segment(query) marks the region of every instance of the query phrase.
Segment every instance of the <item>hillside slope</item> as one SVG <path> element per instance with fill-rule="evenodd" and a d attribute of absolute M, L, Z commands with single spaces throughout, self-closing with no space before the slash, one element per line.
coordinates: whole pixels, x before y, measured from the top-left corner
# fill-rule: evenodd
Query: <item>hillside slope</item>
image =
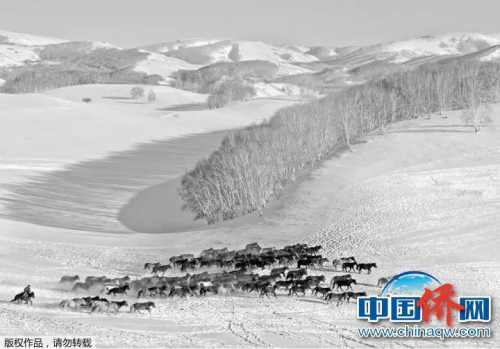
<path fill-rule="evenodd" d="M 418 38 L 386 43 L 360 48 L 348 54 L 342 56 L 335 62 L 349 65 L 367 63 L 374 60 L 386 60 L 393 63 L 403 63 L 416 58 L 434 56 L 447 56 L 452 55 L 457 56 L 467 54 L 481 50 L 493 45 L 500 44 L 500 33 L 491 34 L 471 33 L 451 33 L 439 35 L 429 35 Z"/>
<path fill-rule="evenodd" d="M 69 41 L 63 39 L 41 36 L 43 35 L 36 35 L 20 33 L 12 32 L 8 31 L 0 30 L 0 43 L 5 44 L 10 44 L 22 46 L 46 46 L 44 45 L 63 43 Z"/>

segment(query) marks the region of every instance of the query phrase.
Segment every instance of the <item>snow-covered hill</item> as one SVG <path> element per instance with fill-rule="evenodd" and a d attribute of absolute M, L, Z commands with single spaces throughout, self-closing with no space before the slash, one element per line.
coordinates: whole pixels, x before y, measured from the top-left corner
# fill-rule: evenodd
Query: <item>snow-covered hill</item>
<path fill-rule="evenodd" d="M 225 38 L 195 38 L 155 44 L 141 47 L 139 51 L 150 53 L 147 57 L 135 63 L 133 57 L 138 52 L 134 50 L 123 50 L 111 44 L 102 42 L 74 42 L 60 39 L 34 35 L 9 32 L 0 30 L 0 68 L 20 66 L 33 62 L 44 61 L 44 57 L 39 53 L 48 45 L 53 45 L 56 57 L 63 50 L 66 58 L 91 52 L 96 49 L 117 49 L 121 59 L 134 63 L 128 65 L 137 71 L 163 76 L 165 85 L 169 83 L 171 74 L 181 69 L 192 70 L 220 62 L 262 61 L 271 62 L 278 67 L 278 77 L 295 76 L 301 74 L 313 74 L 329 69 L 336 71 L 368 66 L 378 62 L 415 66 L 442 60 L 467 60 L 500 61 L 499 48 L 495 45 L 500 45 L 500 33 L 452 33 L 426 36 L 362 47 L 352 46 L 342 47 L 292 45 L 279 45 L 256 41 L 233 40 Z M 58 61 L 45 58 L 50 64 Z"/>
<path fill-rule="evenodd" d="M 0 44 L 8 44 L 24 46 L 41 46 L 66 42 L 69 41 L 63 39 L 48 37 L 37 35 L 18 33 L 8 31 L 0 30 Z"/>
<path fill-rule="evenodd" d="M 11 32 L 2 30 L 0 30 L 0 67 L 6 67 L 19 66 L 25 64 L 26 61 L 38 61 L 39 57 L 37 53 L 40 47 L 42 47 L 46 45 L 55 44 L 66 42 L 66 40 L 35 35 Z"/>
<path fill-rule="evenodd" d="M 25 64 L 26 61 L 38 61 L 39 57 L 32 47 L 21 46 L 6 44 L 0 44 L 0 68 L 3 67 L 19 66 Z"/>
<path fill-rule="evenodd" d="M 487 49 L 481 51 L 482 55 L 482 57 L 478 59 L 481 61 L 500 61 L 500 45 L 494 45 L 496 46 L 492 46 Z"/>
<path fill-rule="evenodd" d="M 140 61 L 136 66 L 134 70 L 144 72 L 151 75 L 156 74 L 162 76 L 167 83 L 171 78 L 171 74 L 179 70 L 194 70 L 200 68 L 200 66 L 191 64 L 183 60 L 177 58 L 165 56 L 165 55 L 152 52 L 148 52 L 149 56 L 144 60 Z M 146 50 L 140 50 L 143 52 L 147 52 Z"/>
<path fill-rule="evenodd" d="M 10 67 L 21 66 L 29 63 L 38 62 L 40 59 L 40 52 L 49 45 L 56 45 L 63 44 L 68 46 L 68 50 L 73 50 L 80 55 L 82 48 L 87 53 L 100 48 L 119 48 L 109 43 L 99 41 L 77 42 L 71 42 L 67 40 L 42 36 L 0 30 L 0 67 Z"/>
<path fill-rule="evenodd" d="M 404 63 L 426 57 L 456 57 L 469 54 L 486 49 L 491 46 L 500 44 L 500 33 L 450 33 L 438 35 L 429 35 L 417 38 L 373 45 L 359 48 L 351 52 L 335 56 L 331 61 L 337 64 L 351 67 L 369 63 L 376 61 L 384 61 L 392 63 Z"/>
<path fill-rule="evenodd" d="M 154 52 L 161 53 L 186 60 L 191 63 L 200 63 L 209 64 L 224 61 L 266 60 L 275 63 L 283 63 L 305 62 L 318 61 L 317 57 L 306 53 L 310 48 L 303 46 L 295 46 L 273 45 L 259 41 L 236 41 L 225 39 L 188 39 L 169 43 L 163 43 L 142 47 L 143 49 Z"/>
<path fill-rule="evenodd" d="M 228 40 L 227 38 L 192 38 L 188 39 L 180 40 L 172 42 L 166 42 L 149 45 L 143 46 L 139 48 L 152 52 L 163 53 L 193 47 L 197 47 L 215 44 L 215 43 Z"/>

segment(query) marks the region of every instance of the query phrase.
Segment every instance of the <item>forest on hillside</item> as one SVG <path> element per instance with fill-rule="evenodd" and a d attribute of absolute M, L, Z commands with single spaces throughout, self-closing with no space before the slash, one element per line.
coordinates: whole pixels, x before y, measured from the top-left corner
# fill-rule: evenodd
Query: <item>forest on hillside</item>
<path fill-rule="evenodd" d="M 164 79 L 158 75 L 150 75 L 135 70 L 135 65 L 140 61 L 147 58 L 149 54 L 135 49 L 120 50 L 115 48 L 100 48 L 90 51 L 92 43 L 86 42 L 71 42 L 45 46 L 40 53 L 40 62 L 12 68 L 1 72 L 0 77 L 6 81 L 0 88 L 0 93 L 36 93 L 67 86 L 90 84 L 135 84 L 156 85 Z"/>
<path fill-rule="evenodd" d="M 184 201 L 184 208 L 194 213 L 196 219 L 204 219 L 210 224 L 223 220 L 229 220 L 262 209 L 272 197 L 279 197 L 284 187 L 295 179 L 300 172 L 310 168 L 333 152 L 343 148 L 348 148 L 354 140 L 376 129 L 397 121 L 418 118 L 438 112 L 462 109 L 465 120 L 477 132 L 488 119 L 488 104 L 500 101 L 500 64 L 471 62 L 427 65 L 407 71 L 396 72 L 380 79 L 352 87 L 319 100 L 287 107 L 279 111 L 266 123 L 230 133 L 224 139 L 220 147 L 207 158 L 201 159 L 194 168 L 183 176 L 180 192 Z"/>

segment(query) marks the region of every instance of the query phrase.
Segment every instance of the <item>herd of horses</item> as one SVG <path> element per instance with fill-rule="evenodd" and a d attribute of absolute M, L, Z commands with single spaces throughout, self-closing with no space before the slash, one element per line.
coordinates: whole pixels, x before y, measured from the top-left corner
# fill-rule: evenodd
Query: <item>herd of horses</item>
<path fill-rule="evenodd" d="M 183 254 L 171 257 L 168 264 L 154 263 L 145 263 L 143 271 L 151 275 L 133 280 L 128 276 L 117 278 L 108 278 L 104 276 L 87 276 L 83 282 L 79 276 L 63 276 L 59 282 L 66 285 L 70 283 L 72 292 L 87 292 L 90 296 L 64 300 L 59 305 L 62 309 L 71 308 L 78 310 L 86 309 L 91 313 L 117 313 L 123 307 L 128 307 L 131 313 L 146 310 L 150 313 L 155 306 L 155 301 L 136 302 L 131 305 L 125 300 L 117 301 L 116 296 L 133 297 L 137 299 L 178 297 L 185 298 L 192 296 L 204 297 L 210 294 L 225 296 L 230 296 L 237 291 L 250 293 L 255 292 L 260 297 L 277 297 L 277 291 L 284 291 L 289 295 L 306 295 L 307 290 L 316 298 L 319 293 L 326 303 L 336 302 L 337 306 L 345 301 L 368 295 L 365 291 L 355 292 L 352 286 L 358 284 L 350 272 L 371 273 L 372 269 L 377 267 L 376 263 L 358 263 L 354 257 L 343 257 L 332 261 L 333 271 L 345 271 L 347 274 L 334 276 L 327 284 L 326 275 L 308 275 L 311 268 L 324 268 L 324 263 L 329 263 L 329 259 L 320 254 L 322 246 L 309 246 L 305 244 L 298 244 L 287 246 L 281 249 L 272 248 L 263 248 L 256 243 L 248 244 L 241 250 L 230 251 L 226 248 L 205 250 L 197 257 L 191 254 Z M 388 282 L 388 278 L 380 278 L 377 286 L 382 286 Z M 168 271 L 185 274 L 181 276 L 165 276 Z M 90 297 L 91 292 L 97 292 L 98 296 Z M 209 268 L 219 270 L 209 273 Z"/>

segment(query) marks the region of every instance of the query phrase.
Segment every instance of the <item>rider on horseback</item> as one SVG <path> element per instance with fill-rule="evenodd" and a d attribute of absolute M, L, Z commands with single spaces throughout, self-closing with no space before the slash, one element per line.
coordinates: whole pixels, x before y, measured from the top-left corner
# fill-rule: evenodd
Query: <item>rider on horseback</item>
<path fill-rule="evenodd" d="M 27 285 L 24 289 L 23 294 L 22 298 L 23 296 L 23 298 L 27 297 L 30 293 L 31 292 L 30 285 Z"/>

